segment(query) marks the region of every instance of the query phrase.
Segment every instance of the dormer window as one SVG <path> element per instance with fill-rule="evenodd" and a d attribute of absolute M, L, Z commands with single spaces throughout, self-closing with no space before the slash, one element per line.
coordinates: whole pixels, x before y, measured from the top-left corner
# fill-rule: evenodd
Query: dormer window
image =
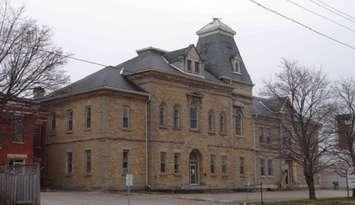
<path fill-rule="evenodd" d="M 196 73 L 200 73 L 200 63 L 199 62 L 195 62 L 195 71 Z"/>
<path fill-rule="evenodd" d="M 192 61 L 191 60 L 187 60 L 187 69 L 190 73 L 192 70 Z"/>
<path fill-rule="evenodd" d="M 240 59 L 236 58 L 233 58 L 231 63 L 232 63 L 233 72 L 236 73 L 240 74 L 241 72 L 241 63 Z"/>

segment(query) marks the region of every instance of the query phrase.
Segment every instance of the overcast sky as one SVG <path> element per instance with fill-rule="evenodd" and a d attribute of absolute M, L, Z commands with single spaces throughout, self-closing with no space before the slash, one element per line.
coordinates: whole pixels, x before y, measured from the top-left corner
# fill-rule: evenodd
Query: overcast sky
<path fill-rule="evenodd" d="M 152 0 L 146 1 L 128 0 L 10 0 L 16 5 L 25 5 L 27 15 L 37 20 L 39 24 L 48 25 L 54 32 L 53 40 L 56 45 L 62 47 L 65 52 L 72 53 L 76 57 L 87 59 L 108 65 L 116 65 L 135 56 L 137 49 L 152 46 L 168 50 L 175 50 L 197 42 L 197 36 L 195 32 L 200 28 L 211 21 L 213 17 L 218 17 L 237 32 L 235 39 L 245 63 L 255 85 L 254 94 L 261 90 L 263 79 L 269 79 L 274 73 L 278 72 L 281 58 L 297 60 L 304 64 L 322 68 L 333 80 L 350 76 L 355 76 L 355 51 L 330 41 L 300 27 L 253 4 L 248 0 Z M 355 34 L 298 8 L 284 0 L 258 0 L 262 3 L 278 11 L 298 20 L 340 40 L 355 46 Z M 73 82 L 101 69 L 101 67 L 74 61 L 69 61 L 65 68 L 69 73 Z M 339 17 L 313 4 L 308 0 L 292 0 L 294 1 L 344 24 L 355 29 L 355 23 Z M 350 14 L 355 16 L 355 1 L 343 0 L 322 0 Z"/>

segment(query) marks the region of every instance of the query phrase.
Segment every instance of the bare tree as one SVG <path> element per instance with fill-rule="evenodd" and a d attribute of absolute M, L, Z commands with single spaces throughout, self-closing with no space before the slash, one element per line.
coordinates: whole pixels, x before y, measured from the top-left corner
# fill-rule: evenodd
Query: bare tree
<path fill-rule="evenodd" d="M 7 1 L 1 1 L 0 4 L 0 92 L 1 96 L 0 101 L 0 108 L 9 101 L 17 97 L 25 97 L 30 95 L 32 90 L 37 87 L 41 87 L 48 90 L 53 90 L 69 82 L 69 76 L 59 67 L 66 63 L 66 57 L 61 49 L 53 46 L 51 40 L 51 31 L 48 27 L 40 26 L 33 20 L 24 15 L 24 7 L 18 8 L 11 7 Z"/>
<path fill-rule="evenodd" d="M 330 147 L 329 141 L 331 132 L 327 128 L 331 122 L 334 110 L 333 106 L 330 103 L 331 98 L 328 79 L 320 70 L 315 70 L 309 69 L 304 66 L 300 66 L 297 62 L 293 62 L 283 59 L 282 64 L 282 69 L 279 73 L 275 75 L 275 79 L 265 83 L 264 95 L 282 100 L 287 99 L 284 105 L 282 125 L 286 138 L 284 139 L 282 157 L 290 159 L 302 167 L 304 176 L 309 190 L 309 199 L 316 199 L 315 186 L 315 175 L 330 165 L 330 160 L 324 157 Z"/>
<path fill-rule="evenodd" d="M 342 163 L 346 165 L 345 169 L 350 167 L 355 166 L 355 153 L 354 149 L 355 141 L 355 80 L 352 78 L 348 78 L 337 82 L 334 88 L 335 102 L 337 106 L 336 124 L 337 138 L 337 146 L 334 150 L 338 160 L 338 163 Z M 352 191 L 352 197 L 355 197 L 355 188 Z"/>

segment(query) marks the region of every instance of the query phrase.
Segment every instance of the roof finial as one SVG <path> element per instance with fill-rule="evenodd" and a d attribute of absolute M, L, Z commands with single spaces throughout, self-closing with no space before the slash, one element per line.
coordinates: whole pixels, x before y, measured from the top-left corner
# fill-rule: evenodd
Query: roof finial
<path fill-rule="evenodd" d="M 213 16 L 213 21 L 220 21 L 221 19 L 222 18 L 214 17 Z"/>

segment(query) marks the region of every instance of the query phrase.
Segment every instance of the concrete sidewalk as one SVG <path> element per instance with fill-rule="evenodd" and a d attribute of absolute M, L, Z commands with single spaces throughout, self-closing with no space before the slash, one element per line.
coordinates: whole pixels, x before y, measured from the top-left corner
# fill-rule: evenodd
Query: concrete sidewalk
<path fill-rule="evenodd" d="M 221 193 L 179 194 L 157 193 L 152 193 L 148 194 L 142 193 L 133 193 L 130 197 L 131 205 L 201 205 L 224 204 L 238 204 L 244 201 L 253 202 L 260 201 L 260 193 L 253 193 L 240 192 L 236 193 Z M 119 205 L 127 204 L 127 196 L 123 193 L 92 192 L 67 192 L 60 191 L 56 192 L 41 192 L 41 204 L 44 205 Z M 264 192 L 264 201 L 278 201 L 297 200 L 308 199 L 308 191 L 303 191 L 268 192 Z M 317 198 L 329 198 L 346 197 L 346 191 L 342 190 L 317 190 Z"/>
<path fill-rule="evenodd" d="M 236 193 L 215 193 L 209 194 L 205 193 L 199 194 L 180 194 L 170 196 L 176 199 L 183 199 L 199 201 L 213 202 L 216 203 L 231 204 L 245 201 L 250 202 L 255 202 L 260 201 L 260 197 L 261 197 L 259 192 L 238 192 Z M 278 201 L 297 200 L 308 199 L 308 190 L 303 190 L 301 191 L 271 191 L 263 192 L 264 201 Z M 325 198 L 331 198 L 346 197 L 346 190 L 317 190 L 316 194 L 318 199 Z"/>

